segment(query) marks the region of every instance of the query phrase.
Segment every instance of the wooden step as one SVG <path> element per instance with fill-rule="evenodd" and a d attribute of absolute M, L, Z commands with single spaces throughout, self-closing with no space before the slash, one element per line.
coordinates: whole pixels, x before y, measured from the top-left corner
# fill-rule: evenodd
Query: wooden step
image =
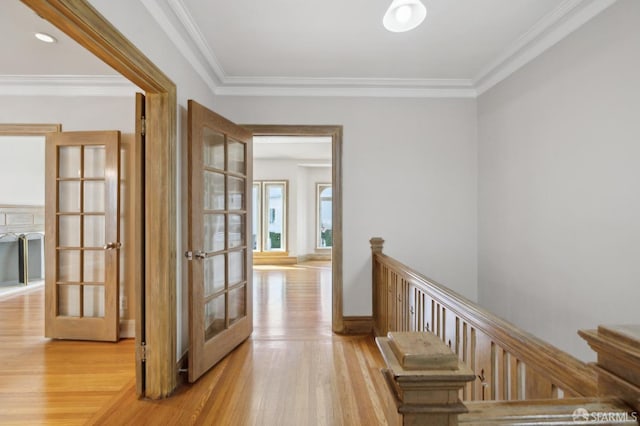
<path fill-rule="evenodd" d="M 464 402 L 469 411 L 465 414 L 459 415 L 459 425 L 470 426 L 517 425 L 521 426 L 530 425 L 540 426 L 545 425 L 638 425 L 638 414 L 620 401 L 615 399 L 595 398 L 568 398 L 564 399 L 518 401 L 498 401 Z"/>

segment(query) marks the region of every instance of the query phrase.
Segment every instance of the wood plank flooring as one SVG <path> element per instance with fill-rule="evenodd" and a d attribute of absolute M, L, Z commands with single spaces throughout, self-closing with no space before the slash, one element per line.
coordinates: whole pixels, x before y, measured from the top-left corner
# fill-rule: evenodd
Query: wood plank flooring
<path fill-rule="evenodd" d="M 26 325 L 26 337 L 19 337 L 21 330 L 8 331 L 0 327 L 0 424 L 20 424 L 189 425 L 395 425 L 399 420 L 380 371 L 383 363 L 371 336 L 336 336 L 331 333 L 331 271 L 326 263 L 311 262 L 303 265 L 275 267 L 256 266 L 254 273 L 254 334 L 195 384 L 183 384 L 171 398 L 160 401 L 137 400 L 135 396 L 132 341 L 123 341 L 117 344 L 48 341 L 42 338 L 42 317 L 37 325 Z M 5 342 L 21 353 L 36 352 L 29 363 L 21 362 L 20 355 L 13 357 L 17 372 L 5 364 Z M 42 302 L 32 293 L 29 305 L 36 306 Z M 13 315 L 24 315 L 24 306 L 13 309 Z M 0 317 L 5 319 L 4 302 L 0 302 Z"/>
<path fill-rule="evenodd" d="M 122 340 L 118 344 L 70 341 L 57 341 L 44 338 L 44 291 L 42 287 L 23 294 L 0 298 L 0 425 L 82 424 L 123 389 L 134 377 L 133 340 Z"/>

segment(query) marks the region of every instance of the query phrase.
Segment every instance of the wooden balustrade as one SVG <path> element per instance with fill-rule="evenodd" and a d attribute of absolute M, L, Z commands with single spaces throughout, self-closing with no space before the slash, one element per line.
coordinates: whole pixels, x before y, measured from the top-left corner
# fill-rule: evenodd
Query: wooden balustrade
<path fill-rule="evenodd" d="M 376 335 L 385 335 L 390 331 L 429 331 L 435 334 L 473 370 L 477 379 L 463 388 L 462 399 L 466 401 L 501 400 L 509 401 L 571 397 L 589 397 L 597 395 L 597 382 L 595 374 L 585 363 L 507 322 L 453 291 L 382 253 L 383 241 L 380 237 L 371 239 L 373 276 L 373 306 L 374 328 Z"/>

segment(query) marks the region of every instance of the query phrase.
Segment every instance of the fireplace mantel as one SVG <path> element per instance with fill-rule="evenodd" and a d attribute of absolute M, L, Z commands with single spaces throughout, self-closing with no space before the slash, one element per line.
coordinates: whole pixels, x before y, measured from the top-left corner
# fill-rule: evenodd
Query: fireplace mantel
<path fill-rule="evenodd" d="M 36 232 L 40 233 L 44 232 L 44 206 L 20 205 L 6 205 L 0 204 L 0 234 L 10 233 L 21 234 Z"/>

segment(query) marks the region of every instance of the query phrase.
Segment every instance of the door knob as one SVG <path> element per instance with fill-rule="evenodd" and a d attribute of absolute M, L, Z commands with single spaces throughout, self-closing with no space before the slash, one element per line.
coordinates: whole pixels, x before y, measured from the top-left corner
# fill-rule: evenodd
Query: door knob
<path fill-rule="evenodd" d="M 103 247 L 105 250 L 120 249 L 122 244 L 119 242 L 110 242 Z"/>

